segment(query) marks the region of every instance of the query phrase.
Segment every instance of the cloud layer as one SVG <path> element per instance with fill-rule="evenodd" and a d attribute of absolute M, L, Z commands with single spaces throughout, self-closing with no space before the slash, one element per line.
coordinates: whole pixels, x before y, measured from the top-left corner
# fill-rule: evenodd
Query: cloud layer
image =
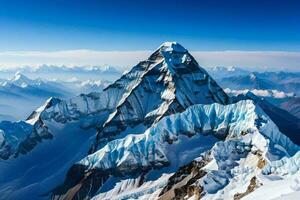
<path fill-rule="evenodd" d="M 69 66 L 92 65 L 105 65 L 107 64 L 124 68 L 128 68 L 147 58 L 153 51 L 104 51 L 82 50 L 68 50 L 66 51 L 57 51 L 53 52 L 41 51 L 20 51 L 0 52 L 0 67 L 3 68 L 17 67 L 26 65 L 33 66 L 45 64 L 52 65 L 65 65 Z M 269 71 L 279 70 L 300 71 L 300 52 L 270 51 L 193 51 L 190 53 L 194 56 L 201 66 L 207 67 L 222 66 L 237 66 L 252 70 L 271 70 Z"/>

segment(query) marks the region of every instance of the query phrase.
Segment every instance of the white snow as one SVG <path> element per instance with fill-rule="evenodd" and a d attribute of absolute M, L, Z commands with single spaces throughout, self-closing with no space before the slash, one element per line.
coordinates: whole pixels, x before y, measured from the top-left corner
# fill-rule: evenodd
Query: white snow
<path fill-rule="evenodd" d="M 260 183 L 261 181 L 261 186 L 253 192 L 244 197 L 243 200 L 293 200 L 297 200 L 299 199 L 300 189 L 300 173 L 298 173 L 294 175 L 289 177 L 271 176 L 266 176 L 260 175 L 258 176 Z"/>
<path fill-rule="evenodd" d="M 173 51 L 176 52 L 184 53 L 188 51 L 182 46 L 179 43 L 175 42 L 165 42 L 158 48 L 161 49 L 164 51 L 173 52 Z"/>

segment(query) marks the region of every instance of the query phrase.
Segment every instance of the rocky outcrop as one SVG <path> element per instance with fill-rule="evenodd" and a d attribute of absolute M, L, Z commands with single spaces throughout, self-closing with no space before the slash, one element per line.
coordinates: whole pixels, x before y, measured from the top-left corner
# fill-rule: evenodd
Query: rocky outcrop
<path fill-rule="evenodd" d="M 251 178 L 249 186 L 248 186 L 246 191 L 243 193 L 236 193 L 234 196 L 234 200 L 239 200 L 246 196 L 247 195 L 255 190 L 258 186 L 257 182 L 257 178 L 254 176 L 255 177 Z"/>
<path fill-rule="evenodd" d="M 173 175 L 169 178 L 168 182 L 166 185 L 162 190 L 159 195 L 159 200 L 174 199 L 183 199 L 187 197 L 191 197 L 195 195 L 196 199 L 200 199 L 203 189 L 201 186 L 199 187 L 195 184 L 198 180 L 207 174 L 202 168 L 209 162 L 204 160 L 206 159 L 203 159 L 199 160 L 195 160 L 190 163 L 187 165 L 180 167 L 178 171 Z"/>

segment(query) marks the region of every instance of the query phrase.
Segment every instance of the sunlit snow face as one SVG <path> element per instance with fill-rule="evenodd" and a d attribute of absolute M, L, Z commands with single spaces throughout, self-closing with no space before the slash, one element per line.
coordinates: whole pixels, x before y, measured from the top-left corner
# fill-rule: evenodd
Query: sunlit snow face
<path fill-rule="evenodd" d="M 182 64 L 191 59 L 188 55 L 186 49 L 177 43 L 175 42 L 165 42 L 167 43 L 163 43 L 160 48 L 160 52 L 162 53 L 164 57 L 166 62 L 172 67 Z"/>

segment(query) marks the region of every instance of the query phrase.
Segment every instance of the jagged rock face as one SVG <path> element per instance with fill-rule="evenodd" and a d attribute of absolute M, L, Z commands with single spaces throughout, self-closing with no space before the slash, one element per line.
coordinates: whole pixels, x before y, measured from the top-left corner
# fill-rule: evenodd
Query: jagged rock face
<path fill-rule="evenodd" d="M 197 187 L 193 184 L 208 173 L 201 169 L 209 162 L 205 160 L 205 158 L 201 159 L 203 160 L 195 160 L 188 164 L 184 166 L 180 167 L 178 171 L 168 179 L 168 183 L 167 184 L 162 190 L 159 195 L 159 200 L 168 199 L 184 199 L 184 197 L 188 196 L 186 195 L 191 196 L 195 195 L 197 199 L 200 199 L 203 188 L 201 187 Z"/>
<path fill-rule="evenodd" d="M 93 196 L 90 196 L 96 192 L 97 192 L 98 187 L 94 187 L 100 185 L 101 185 L 107 180 L 109 176 L 107 173 L 97 169 L 92 170 L 87 173 L 85 173 L 85 167 L 81 165 L 76 165 L 72 166 L 67 175 L 67 180 L 68 181 L 64 182 L 63 187 L 57 187 L 53 192 L 58 195 L 52 197 L 51 199 L 53 200 L 66 199 L 75 199 L 73 200 L 89 199 Z M 65 189 L 68 188 L 68 190 Z"/>

